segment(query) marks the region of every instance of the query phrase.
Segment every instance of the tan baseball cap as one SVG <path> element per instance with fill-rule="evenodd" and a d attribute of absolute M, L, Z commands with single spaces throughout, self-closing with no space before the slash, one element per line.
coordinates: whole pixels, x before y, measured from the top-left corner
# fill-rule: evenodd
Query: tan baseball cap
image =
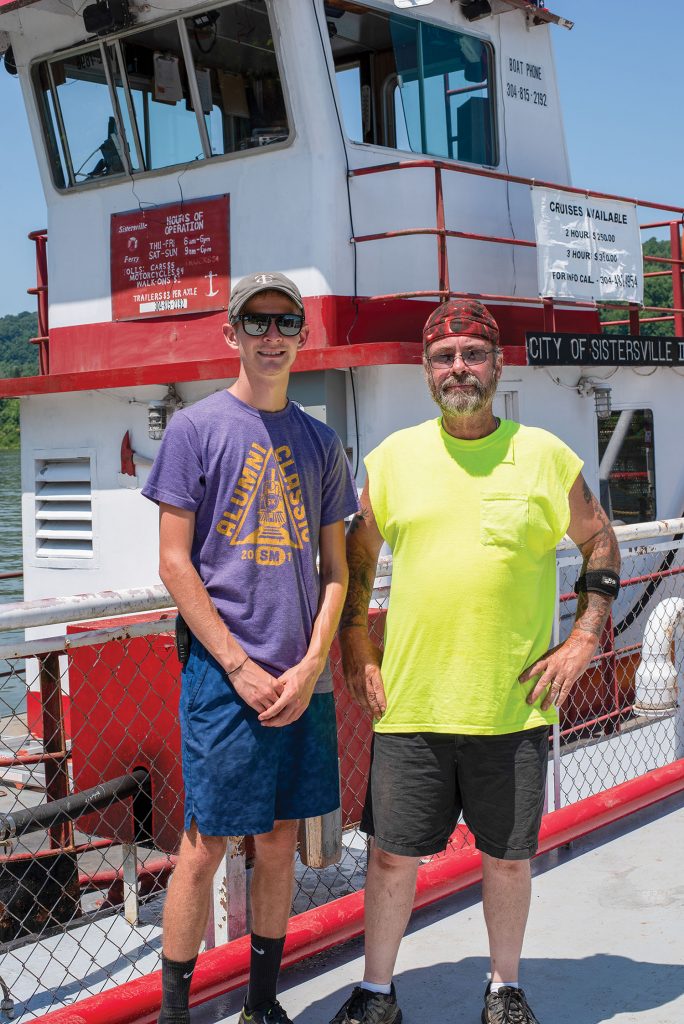
<path fill-rule="evenodd" d="M 259 272 L 244 277 L 233 287 L 228 308 L 228 319 L 232 322 L 239 317 L 246 302 L 255 295 L 263 291 L 278 291 L 283 293 L 295 303 L 303 315 L 304 306 L 301 294 L 295 283 L 281 272 Z"/>

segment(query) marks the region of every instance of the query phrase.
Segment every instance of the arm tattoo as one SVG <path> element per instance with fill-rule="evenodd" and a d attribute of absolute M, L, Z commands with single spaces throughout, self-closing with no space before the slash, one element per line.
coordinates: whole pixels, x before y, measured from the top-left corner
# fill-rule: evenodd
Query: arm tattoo
<path fill-rule="evenodd" d="M 593 592 L 583 592 L 578 597 L 575 623 L 573 628 L 578 631 L 591 634 L 598 640 L 600 640 L 612 606 L 612 599 L 604 595 Z"/>
<path fill-rule="evenodd" d="M 583 491 L 585 499 L 592 507 L 595 518 L 601 522 L 601 528 L 578 545 L 583 557 L 582 573 L 591 570 L 610 569 L 619 573 L 621 560 L 617 539 L 604 511 L 583 480 Z M 610 597 L 594 592 L 582 592 L 578 597 L 574 629 L 588 633 L 600 639 L 610 612 L 612 601 Z"/>
<path fill-rule="evenodd" d="M 589 502 L 595 518 L 601 524 L 598 530 L 583 541 L 578 543 L 578 547 L 584 558 L 583 570 L 608 568 L 618 572 L 620 568 L 620 556 L 618 544 L 612 527 L 603 509 L 596 498 L 588 489 L 586 484 L 583 480 L 585 495 L 589 495 Z"/>
<path fill-rule="evenodd" d="M 374 579 L 374 568 L 369 557 L 359 545 L 353 543 L 348 545 L 347 552 L 347 557 L 349 572 L 349 583 L 345 602 L 339 626 L 340 630 L 352 627 L 368 627 L 368 610 L 372 594 Z"/>
<path fill-rule="evenodd" d="M 595 501 L 594 497 L 583 476 L 582 478 L 583 490 L 583 496 L 587 504 L 592 505 Z"/>
<path fill-rule="evenodd" d="M 355 515 L 352 519 L 348 529 L 347 536 L 351 536 L 353 534 L 363 525 L 366 518 L 366 513 L 363 509 Z"/>

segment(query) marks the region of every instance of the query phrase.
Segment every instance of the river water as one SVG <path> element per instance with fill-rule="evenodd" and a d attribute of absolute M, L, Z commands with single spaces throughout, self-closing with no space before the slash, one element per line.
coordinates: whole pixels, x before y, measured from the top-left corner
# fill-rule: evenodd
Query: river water
<path fill-rule="evenodd" d="M 0 451 L 0 573 L 21 571 L 22 566 L 20 452 L 16 451 Z M 22 668 L 21 679 L 13 674 L 8 677 L 4 674 L 10 669 L 8 663 L 0 659 L 0 716 L 5 716 L 16 711 L 22 711 L 24 707 L 23 665 L 14 665 L 15 669 Z M 0 603 L 23 600 L 23 579 L 0 579 Z M 0 645 L 12 640 L 23 640 L 23 630 L 0 634 Z"/>

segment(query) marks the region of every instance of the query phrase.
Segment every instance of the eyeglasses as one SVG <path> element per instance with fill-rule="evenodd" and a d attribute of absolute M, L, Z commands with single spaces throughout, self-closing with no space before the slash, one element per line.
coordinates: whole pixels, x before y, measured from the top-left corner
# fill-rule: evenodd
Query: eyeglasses
<path fill-rule="evenodd" d="M 473 347 L 471 348 L 466 348 L 460 351 L 441 351 L 431 355 L 426 355 L 426 360 L 431 367 L 439 369 L 450 369 L 454 364 L 456 360 L 460 357 L 465 366 L 472 366 L 484 364 L 489 354 L 499 351 L 495 348 L 486 349 L 481 347 Z"/>
<path fill-rule="evenodd" d="M 301 332 L 304 322 L 303 315 L 291 313 L 278 314 L 253 312 L 240 314 L 235 320 L 241 323 L 246 334 L 255 337 L 266 335 L 270 327 L 273 320 L 280 334 L 285 337 L 295 337 Z"/>

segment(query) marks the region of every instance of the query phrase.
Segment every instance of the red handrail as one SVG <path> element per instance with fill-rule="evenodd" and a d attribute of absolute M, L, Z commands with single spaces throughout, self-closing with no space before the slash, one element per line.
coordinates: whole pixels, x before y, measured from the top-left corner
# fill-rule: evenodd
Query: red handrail
<path fill-rule="evenodd" d="M 571 193 L 594 198 L 626 202 L 646 208 L 657 209 L 680 214 L 680 220 L 684 218 L 684 207 L 647 201 L 615 194 L 595 191 L 528 177 L 512 175 L 476 167 L 468 167 L 434 159 L 424 159 L 420 160 L 408 160 L 366 167 L 350 169 L 349 176 L 354 177 L 394 170 L 402 170 L 420 168 L 429 168 L 461 173 L 519 184 L 562 190 Z M 671 221 L 664 221 L 660 226 L 668 226 Z"/>
<path fill-rule="evenodd" d="M 38 345 L 39 363 L 39 374 L 44 375 L 49 373 L 49 337 L 48 314 L 48 275 L 47 252 L 47 229 L 42 229 L 29 233 L 28 238 L 36 243 L 36 287 L 27 289 L 27 293 L 37 297 L 38 317 L 38 335 L 30 339 L 30 343 Z"/>
<path fill-rule="evenodd" d="M 616 821 L 684 789 L 684 758 L 545 815 L 540 831 L 539 854 L 564 845 L 593 830 Z M 161 1001 L 161 972 L 157 971 L 83 1000 L 76 1005 L 50 1012 L 42 1018 L 46 1024 L 125 1024 L 150 1024 L 157 1019 Z M 283 968 L 363 934 L 365 890 L 338 898 L 332 903 L 305 912 L 290 919 L 283 959 Z M 200 954 L 195 970 L 190 997 L 192 1007 L 238 988 L 246 982 L 249 970 L 250 937 L 247 935 Z M 414 908 L 425 906 L 481 880 L 481 854 L 473 846 L 465 850 L 447 849 L 445 855 L 419 866 Z"/>
<path fill-rule="evenodd" d="M 435 297 L 442 301 L 450 297 L 471 297 L 486 301 L 530 304 L 544 307 L 544 330 L 555 330 L 555 300 L 536 296 L 509 296 L 453 291 L 449 285 L 447 238 L 454 238 L 536 248 L 536 241 L 459 231 L 445 228 L 442 171 L 449 171 L 517 184 L 558 189 L 571 193 L 599 199 L 627 202 L 646 208 L 663 210 L 679 215 L 676 220 L 659 221 L 640 225 L 641 229 L 670 227 L 671 257 L 644 256 L 644 261 L 668 264 L 671 270 L 648 272 L 645 277 L 671 275 L 673 286 L 673 307 L 641 306 L 626 301 L 605 303 L 564 298 L 560 301 L 564 307 L 591 309 L 629 309 L 629 318 L 604 322 L 605 326 L 628 324 L 632 334 L 639 334 L 641 324 L 662 320 L 674 321 L 675 336 L 684 336 L 684 286 L 682 280 L 684 261 L 682 257 L 681 226 L 684 221 L 684 207 L 659 203 L 590 190 L 479 168 L 462 166 L 435 159 L 421 159 L 400 161 L 351 169 L 348 176 L 357 177 L 400 170 L 431 169 L 435 172 L 436 227 L 412 228 L 352 236 L 355 244 L 371 241 L 419 235 L 433 235 L 437 237 L 438 275 L 438 289 L 385 294 L 363 297 L 366 302 L 385 301 L 391 298 Z M 667 316 L 641 318 L 640 312 L 664 312 Z"/>
<path fill-rule="evenodd" d="M 671 256 L 673 261 L 672 268 L 673 290 L 673 303 L 675 315 L 674 321 L 675 335 L 682 337 L 684 333 L 684 316 L 680 310 L 684 302 L 684 290 L 682 286 L 682 261 L 681 230 L 679 222 L 671 222 L 670 227 L 670 236 Z"/>

